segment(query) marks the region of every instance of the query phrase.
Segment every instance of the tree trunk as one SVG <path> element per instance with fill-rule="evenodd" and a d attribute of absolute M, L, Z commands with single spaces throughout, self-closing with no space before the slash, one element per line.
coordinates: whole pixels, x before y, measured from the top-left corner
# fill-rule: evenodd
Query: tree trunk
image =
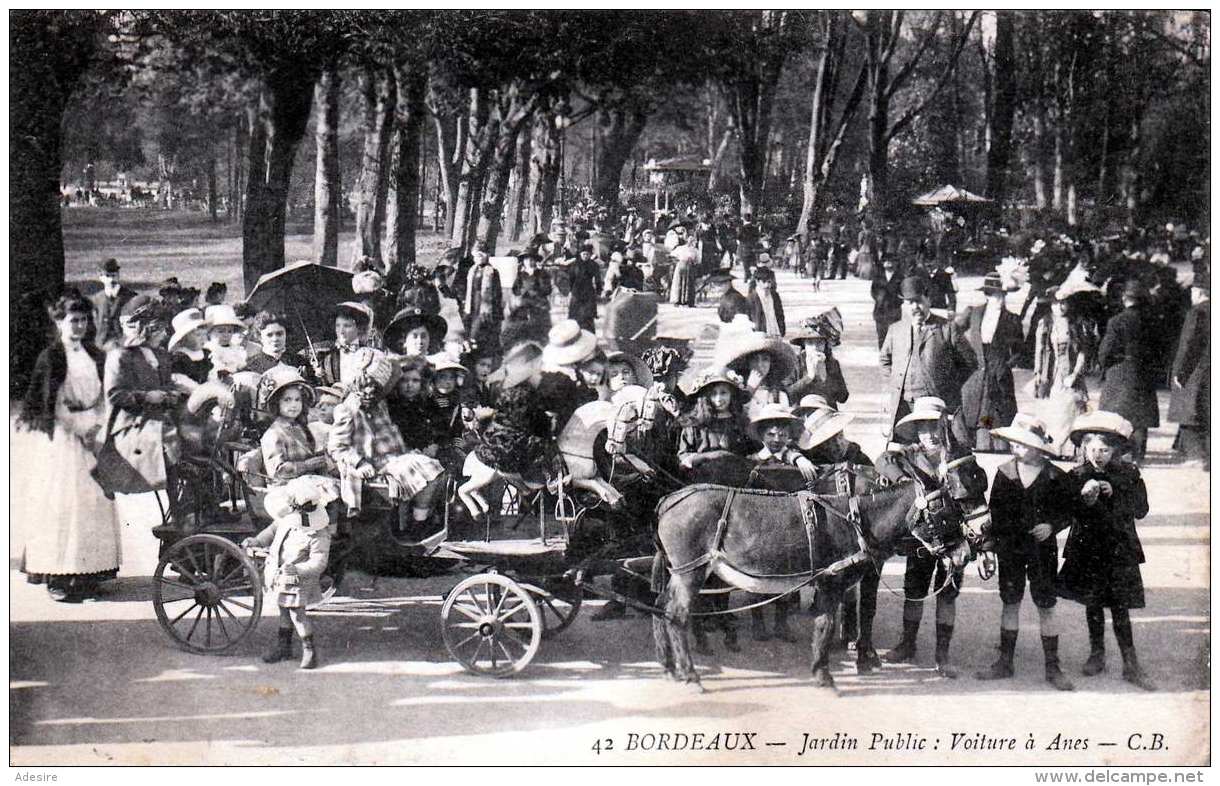
<path fill-rule="evenodd" d="M 257 145 L 252 138 L 250 149 L 247 208 L 243 223 L 243 277 L 247 293 L 252 289 L 259 276 L 283 266 L 286 211 L 289 186 L 296 150 L 306 131 L 315 87 L 312 79 L 303 79 L 300 71 L 277 70 L 268 73 L 260 100 L 255 135 L 262 136 Z"/>
<path fill-rule="evenodd" d="M 990 113 L 989 140 L 987 162 L 986 196 L 994 200 L 999 207 L 1006 200 L 1012 149 L 1012 135 L 1016 106 L 1017 83 L 1014 21 L 1012 13 L 1001 12 L 995 13 L 996 25 L 994 52 L 994 99 Z"/>
<path fill-rule="evenodd" d="M 464 151 L 466 142 L 465 123 L 461 115 L 441 115 L 434 111 L 432 114 L 436 133 L 438 173 L 438 189 L 446 210 L 444 226 L 445 237 L 452 237 L 455 220 L 455 207 L 457 200 L 461 156 Z"/>
<path fill-rule="evenodd" d="M 214 151 L 208 159 L 207 166 L 208 206 L 209 220 L 214 224 L 217 220 L 217 204 L 219 196 L 218 192 L 217 173 L 217 160 Z"/>
<path fill-rule="evenodd" d="M 1045 112 L 1040 100 L 1035 105 L 1033 121 L 1033 136 L 1031 162 L 1033 172 L 1035 199 L 1035 204 L 1038 210 L 1045 210 L 1049 204 L 1046 179 L 1046 149 L 1047 145 Z"/>
<path fill-rule="evenodd" d="M 553 215 L 554 203 L 559 176 L 560 130 L 556 127 L 553 114 L 541 113 L 533 124 L 530 162 L 529 195 L 530 216 L 528 224 L 530 236 L 548 232 Z"/>
<path fill-rule="evenodd" d="M 428 74 L 426 69 L 416 64 L 404 63 L 396 66 L 395 70 L 398 93 L 394 140 L 396 164 L 394 169 L 391 188 L 396 218 L 393 231 L 393 245 L 396 255 L 388 261 L 388 279 L 392 292 L 401 285 L 403 270 L 416 263 L 416 237 L 420 183 L 421 142 L 426 112 L 425 99 Z"/>
<path fill-rule="evenodd" d="M 515 242 L 520 238 L 530 181 L 530 163 L 532 143 L 532 123 L 520 131 L 517 140 L 517 149 L 510 178 L 505 233 L 510 243 Z"/>
<path fill-rule="evenodd" d="M 770 42 L 751 56 L 757 57 L 757 64 L 750 72 L 741 74 L 731 82 L 730 108 L 740 146 L 740 197 L 742 214 L 752 213 L 762 207 L 763 190 L 766 162 L 772 122 L 772 108 L 780 74 L 787 55 L 787 48 L 777 43 Z M 762 11 L 761 24 L 779 33 L 785 25 L 786 11 Z"/>
<path fill-rule="evenodd" d="M 627 107 L 622 107 L 609 111 L 599 112 L 598 119 L 603 131 L 595 168 L 597 174 L 593 195 L 595 200 L 608 207 L 612 219 L 617 217 L 620 207 L 620 189 L 622 169 L 643 132 L 648 118 L 648 107 L 646 101 Z"/>
<path fill-rule="evenodd" d="M 728 149 L 729 144 L 734 134 L 731 124 L 725 131 L 718 146 L 716 148 L 710 164 L 707 187 L 709 194 L 714 194 L 719 185 L 722 160 Z"/>
<path fill-rule="evenodd" d="M 363 152 L 361 170 L 356 189 L 356 236 L 354 248 L 355 257 L 366 256 L 381 261 L 381 237 L 384 224 L 388 163 L 396 95 L 393 75 L 386 70 L 368 68 L 361 74 L 360 85 L 365 101 Z"/>
<path fill-rule="evenodd" d="M 457 195 L 453 208 L 454 225 L 450 238 L 450 246 L 462 249 L 464 255 L 470 248 L 472 225 L 477 227 L 477 206 L 481 192 L 483 176 L 491 156 L 492 147 L 496 142 L 496 120 L 492 118 L 486 91 L 478 88 L 471 88 L 469 92 L 468 121 L 465 150 L 458 179 Z"/>
<path fill-rule="evenodd" d="M 233 174 L 230 189 L 230 207 L 228 219 L 232 223 L 240 222 L 244 213 L 244 196 L 246 189 L 245 169 L 246 153 L 246 147 L 249 133 L 248 112 L 242 110 L 235 125 L 233 145 Z"/>
<path fill-rule="evenodd" d="M 340 201 L 338 132 L 341 80 L 336 66 L 332 64 L 322 72 L 315 90 L 315 100 L 318 108 L 315 130 L 316 151 L 314 229 L 314 259 L 320 264 L 333 267 L 338 266 L 338 245 Z"/>

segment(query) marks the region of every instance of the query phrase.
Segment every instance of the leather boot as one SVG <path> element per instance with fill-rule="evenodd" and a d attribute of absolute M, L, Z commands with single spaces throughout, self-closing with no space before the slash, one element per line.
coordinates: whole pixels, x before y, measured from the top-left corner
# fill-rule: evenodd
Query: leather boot
<path fill-rule="evenodd" d="M 898 645 L 884 656 L 884 660 L 889 663 L 909 663 L 914 662 L 916 653 L 916 643 L 918 631 L 920 624 L 919 620 L 904 620 L 902 637 Z"/>
<path fill-rule="evenodd" d="M 1154 691 L 1158 689 L 1151 679 L 1143 670 L 1134 649 L 1125 647 L 1122 651 L 1124 666 L 1122 676 L 1124 680 L 1146 691 Z"/>
<path fill-rule="evenodd" d="M 1042 640 L 1045 658 L 1045 672 L 1046 680 L 1058 690 L 1063 691 L 1075 691 L 1075 686 L 1061 670 L 1058 655 L 1058 636 L 1042 636 Z"/>
<path fill-rule="evenodd" d="M 1014 662 L 1015 645 L 1019 631 L 1001 629 L 1000 642 L 1000 657 L 985 671 L 976 672 L 975 677 L 980 680 L 988 681 L 1011 678 L 1015 675 Z"/>
<path fill-rule="evenodd" d="M 936 627 L 936 645 L 935 660 L 937 672 L 943 677 L 953 679 L 958 677 L 959 673 L 956 667 L 949 663 L 948 656 L 948 650 L 955 625 L 938 623 Z"/>
<path fill-rule="evenodd" d="M 269 664 L 278 662 L 292 658 L 292 650 L 293 628 L 278 628 L 277 640 L 273 645 L 262 657 L 262 661 Z"/>
<path fill-rule="evenodd" d="M 1082 673 L 1086 676 L 1092 676 L 1102 673 L 1105 669 L 1104 610 L 1100 608 L 1086 607 L 1086 615 L 1090 644 L 1090 654 L 1082 669 Z"/>
<path fill-rule="evenodd" d="M 302 658 L 300 662 L 299 668 L 304 670 L 315 669 L 319 664 L 319 659 L 316 652 L 312 635 L 307 635 L 302 637 Z"/>

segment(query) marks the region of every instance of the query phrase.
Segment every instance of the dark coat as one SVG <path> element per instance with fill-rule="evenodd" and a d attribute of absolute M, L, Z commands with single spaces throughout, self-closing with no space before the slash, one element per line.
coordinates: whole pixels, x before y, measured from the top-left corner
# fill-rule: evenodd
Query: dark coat
<path fill-rule="evenodd" d="M 1099 364 L 1103 370 L 1103 382 L 1100 399 L 1100 409 L 1118 413 L 1131 422 L 1136 429 L 1154 427 L 1160 424 L 1155 385 L 1153 354 L 1154 348 L 1146 332 L 1143 309 L 1139 306 L 1125 310 L 1109 320 L 1099 351 Z"/>
<path fill-rule="evenodd" d="M 886 408 L 883 412 L 883 433 L 889 437 L 896 422 L 910 366 L 914 363 L 921 364 L 924 377 L 932 388 L 931 393 L 944 400 L 951 412 L 961 404 L 961 381 L 977 367 L 977 360 L 972 348 L 962 332 L 954 323 L 929 314 L 918 347 L 912 347 L 911 323 L 904 319 L 891 326 L 881 349 L 879 361 L 881 369 L 890 382 Z"/>
<path fill-rule="evenodd" d="M 119 321 L 121 308 L 138 293 L 124 286 L 121 286 L 115 299 L 107 298 L 104 290 L 95 293 L 90 299 L 94 308 L 95 343 L 98 348 L 109 349 L 117 345 L 122 337 Z"/>
<path fill-rule="evenodd" d="M 486 325 L 493 325 L 495 333 L 499 331 L 499 325 L 504 318 L 503 295 L 499 272 L 489 262 L 471 267 L 468 275 L 467 294 L 467 312 L 470 322 L 469 329 L 472 336 L 487 330 Z"/>
<path fill-rule="evenodd" d="M 1074 519 L 1063 553 L 1064 561 L 1057 580 L 1056 590 L 1060 596 L 1087 605 L 1117 608 L 1144 608 L 1144 592 L 1139 567 L 1145 559 L 1134 521 L 1147 515 L 1149 508 L 1145 484 L 1136 467 L 1113 463 L 1104 470 L 1097 470 L 1088 465 L 1078 466 L 1071 471 L 1065 484 L 1065 503 L 1069 506 Z M 1112 496 L 1099 496 L 1094 506 L 1087 506 L 1081 496 L 1082 486 L 1090 479 L 1106 480 L 1114 487 Z"/>
<path fill-rule="evenodd" d="M 167 353 L 159 349 L 152 350 L 158 362 L 155 368 L 147 362 L 140 347 L 122 347 L 107 354 L 104 367 L 104 390 L 110 406 L 116 409 L 111 433 L 119 433 L 129 428 L 142 426 L 147 420 L 175 421 L 175 404 L 171 398 L 160 404 L 152 404 L 147 401 L 147 395 L 154 390 L 170 390 L 173 386 L 171 379 L 171 359 Z"/>
<path fill-rule="evenodd" d="M 802 451 L 815 465 L 830 466 L 841 464 L 848 464 L 853 466 L 874 467 L 873 462 L 863 451 L 857 443 L 849 441 L 844 455 L 837 457 L 830 455 L 825 445 L 820 445 L 808 451 Z"/>
<path fill-rule="evenodd" d="M 54 430 L 56 406 L 58 394 L 67 376 L 67 354 L 61 341 L 56 341 L 41 352 L 36 361 L 24 399 L 19 419 L 24 425 L 52 436 Z M 85 344 L 84 348 L 96 365 L 99 379 L 102 379 L 105 357 L 105 353 L 95 347 Z"/>
<path fill-rule="evenodd" d="M 1001 312 L 991 343 L 983 345 L 981 329 L 985 306 L 976 306 L 969 308 L 963 318 L 966 324 L 965 335 L 979 362 L 978 366 L 962 386 L 962 414 L 954 422 L 957 436 L 965 443 L 980 449 L 993 449 L 997 447 L 986 430 L 1009 425 L 1017 411 L 1017 406 L 1012 368 L 1018 361 L 1023 347 L 1023 337 L 1019 317 L 1005 309 Z M 975 430 L 981 430 L 976 441 Z"/>
<path fill-rule="evenodd" d="M 1187 314 L 1171 371 L 1171 383 L 1175 379 L 1180 381 L 1182 388 L 1172 388 L 1168 420 L 1190 426 L 1208 427 L 1210 422 L 1210 300 L 1192 308 Z"/>
<path fill-rule="evenodd" d="M 593 259 L 584 261 L 579 258 L 568 267 L 571 285 L 568 318 L 576 321 L 585 329 L 594 331 L 597 311 L 597 295 L 599 288 L 600 269 Z"/>
<path fill-rule="evenodd" d="M 997 553 L 1028 553 L 1048 544 L 1054 548 L 1055 541 L 1053 536 L 1039 544 L 1028 532 L 1037 524 L 1048 523 L 1057 534 L 1072 523 L 1068 501 L 1068 474 L 1048 461 L 1028 489 L 1023 486 L 1018 475 L 1017 463 L 1014 458 L 998 468 L 992 484 L 989 501 Z"/>
<path fill-rule="evenodd" d="M 896 269 L 895 274 L 891 279 L 886 280 L 883 270 L 878 269 L 880 273 L 871 280 L 870 293 L 874 302 L 873 311 L 874 321 L 888 325 L 900 320 L 902 316 L 901 283 L 904 277 L 902 271 Z"/>
<path fill-rule="evenodd" d="M 826 359 L 826 380 L 819 381 L 807 376 L 798 380 L 789 387 L 787 391 L 789 399 L 793 406 L 799 405 L 800 398 L 806 395 L 819 394 L 823 396 L 831 403 L 837 406 L 848 400 L 849 392 L 840 365 L 837 360 L 829 355 Z"/>
<path fill-rule="evenodd" d="M 763 332 L 768 332 L 763 305 L 757 290 L 752 290 L 748 297 L 748 304 L 750 316 L 756 330 Z M 786 331 L 785 317 L 781 300 L 777 290 L 773 287 L 771 291 L 772 302 L 779 330 L 779 335 L 783 336 Z"/>

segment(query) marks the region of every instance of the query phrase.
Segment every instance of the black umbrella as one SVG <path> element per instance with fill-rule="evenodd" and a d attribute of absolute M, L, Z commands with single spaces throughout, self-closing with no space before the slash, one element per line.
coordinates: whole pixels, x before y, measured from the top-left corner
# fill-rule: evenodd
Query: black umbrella
<path fill-rule="evenodd" d="M 308 348 L 311 343 L 316 347 L 321 341 L 333 340 L 335 308 L 340 302 L 353 300 L 352 273 L 338 268 L 325 266 L 309 261 L 298 261 L 260 277 L 245 302 L 255 310 L 265 310 L 285 315 L 289 322 L 287 350 L 293 352 Z"/>

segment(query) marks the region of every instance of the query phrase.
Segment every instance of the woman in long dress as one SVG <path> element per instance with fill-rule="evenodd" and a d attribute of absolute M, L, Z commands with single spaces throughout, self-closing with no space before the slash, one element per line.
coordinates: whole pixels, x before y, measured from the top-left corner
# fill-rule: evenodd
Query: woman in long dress
<path fill-rule="evenodd" d="M 45 581 L 50 597 L 59 602 L 77 602 L 96 595 L 99 583 L 116 575 L 120 562 L 120 532 L 113 502 L 107 499 L 90 474 L 96 463 L 92 450 L 104 422 L 103 353 L 84 341 L 92 312 L 91 304 L 75 291 L 62 297 L 49 309 L 58 329 L 58 338 L 40 354 L 18 420 L 25 449 L 13 479 L 15 489 L 21 489 L 24 502 L 15 507 L 25 532 L 22 566 L 32 584 Z"/>
<path fill-rule="evenodd" d="M 1070 438 L 1072 424 L 1077 416 L 1087 411 L 1088 393 L 1084 378 L 1087 365 L 1089 344 L 1084 324 L 1073 316 L 1068 300 L 1059 297 L 1053 288 L 1046 293 L 1052 298 L 1050 312 L 1038 321 L 1035 333 L 1034 382 L 1034 396 L 1040 400 L 1037 409 L 1052 440 L 1052 446 L 1061 456 L 1072 453 Z"/>

